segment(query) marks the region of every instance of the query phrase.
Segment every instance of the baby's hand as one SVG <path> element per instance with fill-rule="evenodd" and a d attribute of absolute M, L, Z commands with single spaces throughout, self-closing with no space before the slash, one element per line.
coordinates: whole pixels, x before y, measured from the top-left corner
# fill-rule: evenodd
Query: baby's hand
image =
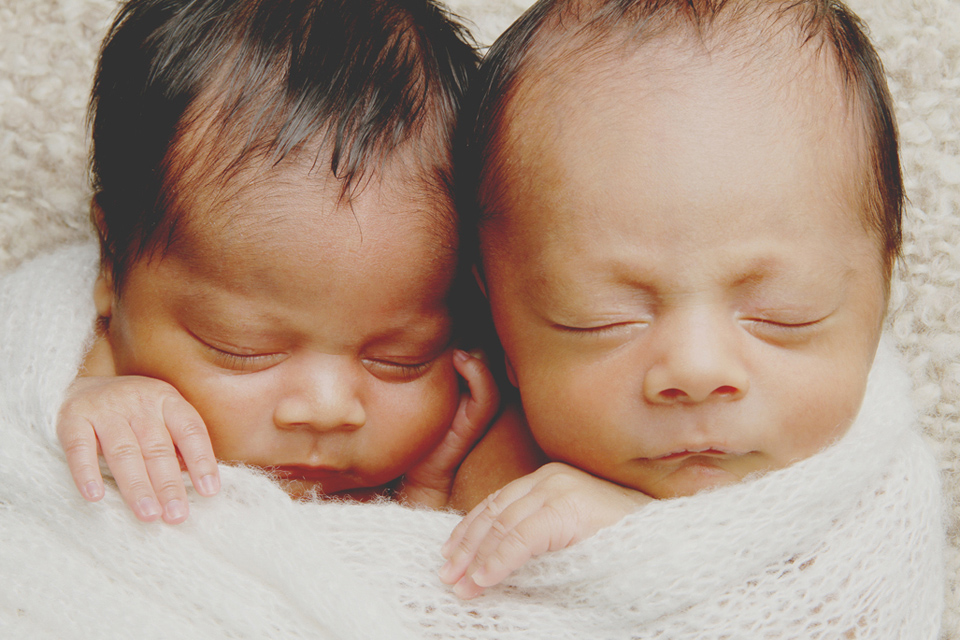
<path fill-rule="evenodd" d="M 499 583 L 533 556 L 567 547 L 596 533 L 599 529 L 613 524 L 653 500 L 644 494 L 600 479 L 562 463 L 553 462 L 543 466 L 535 472 L 512 482 L 490 496 L 470 512 L 456 527 L 440 552 L 448 560 L 439 573 L 442 582 L 455 585 L 454 592 L 462 598 L 469 599 L 481 594 L 484 589 Z"/>
<path fill-rule="evenodd" d="M 176 525 L 188 517 L 188 502 L 182 477 L 178 451 L 197 491 L 204 496 L 216 495 L 220 486 L 219 472 L 207 430 L 197 411 L 170 385 L 160 380 L 137 376 L 116 377 L 79 377 L 71 386 L 59 414 L 57 433 L 74 480 L 81 494 L 89 501 L 97 501 L 104 496 L 104 486 L 98 462 L 98 450 L 102 453 L 126 502 L 140 520 L 150 522 L 161 516 L 165 522 Z"/>
<path fill-rule="evenodd" d="M 463 351 L 455 350 L 453 357 L 454 366 L 467 383 L 470 392 L 462 394 L 458 408 L 449 430 L 437 448 L 415 467 L 404 475 L 400 498 L 405 503 L 434 508 L 441 508 L 447 505 L 457 469 L 472 448 L 483 435 L 499 408 L 499 391 L 493 378 L 482 357 L 473 356 Z"/>

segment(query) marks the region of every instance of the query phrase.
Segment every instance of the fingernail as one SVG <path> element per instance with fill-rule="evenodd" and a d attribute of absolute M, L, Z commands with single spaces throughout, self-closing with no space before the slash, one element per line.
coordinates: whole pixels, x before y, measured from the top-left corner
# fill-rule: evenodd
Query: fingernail
<path fill-rule="evenodd" d="M 199 482 L 199 489 L 202 495 L 207 496 L 211 496 L 217 493 L 220 488 L 219 478 L 213 474 L 209 474 L 202 477 Z"/>
<path fill-rule="evenodd" d="M 488 583 L 488 575 L 487 571 L 483 567 L 472 574 L 471 579 L 473 583 L 479 587 L 485 588 L 493 585 Z"/>
<path fill-rule="evenodd" d="M 448 584 L 452 582 L 452 565 L 448 560 L 441 568 L 438 573 L 438 575 L 441 581 Z"/>
<path fill-rule="evenodd" d="M 453 549 L 452 539 L 448 539 L 442 546 L 440 550 L 441 556 L 448 559 Z"/>
<path fill-rule="evenodd" d="M 482 589 L 478 588 L 471 578 L 465 577 L 455 584 L 453 590 L 456 595 L 462 599 L 472 599 L 481 593 Z"/>
<path fill-rule="evenodd" d="M 486 361 L 486 354 L 483 350 L 479 349 L 473 349 L 468 352 L 470 356 L 485 363 Z"/>
<path fill-rule="evenodd" d="M 138 510 L 141 515 L 146 518 L 153 518 L 160 515 L 161 511 L 158 503 L 153 498 L 143 498 L 137 503 Z"/>
<path fill-rule="evenodd" d="M 173 521 L 180 521 L 187 517 L 187 506 L 180 500 L 175 499 L 167 503 L 165 507 L 165 519 Z"/>
<path fill-rule="evenodd" d="M 83 488 L 83 494 L 86 499 L 90 501 L 97 501 L 103 497 L 103 488 L 96 481 L 89 481 Z"/>
<path fill-rule="evenodd" d="M 462 363 L 467 361 L 471 357 L 468 353 L 459 349 L 455 349 L 453 355 L 454 359 Z"/>

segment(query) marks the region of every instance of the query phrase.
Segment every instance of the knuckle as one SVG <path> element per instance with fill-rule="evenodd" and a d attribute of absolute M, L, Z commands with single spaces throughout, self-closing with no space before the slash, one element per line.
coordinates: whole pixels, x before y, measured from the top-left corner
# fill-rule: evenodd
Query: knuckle
<path fill-rule="evenodd" d="M 131 501 L 131 503 L 141 497 L 153 495 L 149 484 L 142 479 L 138 478 L 129 478 L 125 484 L 126 488 L 126 495 L 128 495 Z"/>
<path fill-rule="evenodd" d="M 589 532 L 584 532 L 580 530 L 588 520 L 584 518 L 578 504 L 574 501 L 565 501 L 561 503 L 563 508 L 559 508 L 553 504 L 546 505 L 542 513 L 544 532 L 544 545 L 541 551 L 556 550 L 568 546 L 579 539 L 578 530 L 583 535 L 590 535 L 597 529 L 591 526 Z"/>
<path fill-rule="evenodd" d="M 541 518 L 548 529 L 555 530 L 562 528 L 564 524 L 570 521 L 579 521 L 580 515 L 577 502 L 568 500 L 562 500 L 559 507 L 556 502 L 550 502 L 544 505 L 541 512 Z"/>
<path fill-rule="evenodd" d="M 108 458 L 117 460 L 122 462 L 128 460 L 137 459 L 141 457 L 141 450 L 137 443 L 127 440 L 115 441 L 107 445 L 101 444 L 104 451 L 104 456 Z"/>
<path fill-rule="evenodd" d="M 92 443 L 86 438 L 78 434 L 61 434 L 60 440 L 62 447 L 68 458 L 81 457 L 93 449 Z"/>
<path fill-rule="evenodd" d="M 129 377 L 118 377 L 110 388 L 110 392 L 98 396 L 98 400 L 104 404 L 107 408 L 116 412 L 127 412 L 133 410 L 143 413 L 156 412 L 167 398 L 180 396 L 169 383 L 157 379 L 135 376 Z"/>
<path fill-rule="evenodd" d="M 474 546 L 468 538 L 464 536 L 459 542 L 457 546 L 458 554 L 462 557 L 468 558 L 473 556 L 475 551 Z"/>
<path fill-rule="evenodd" d="M 538 471 L 549 477 L 558 476 L 562 477 L 569 473 L 569 467 L 563 463 L 553 461 L 542 466 Z"/>
<path fill-rule="evenodd" d="M 491 530 L 496 538 L 501 539 L 508 537 L 515 532 L 515 528 L 512 532 L 500 519 L 495 519 L 491 524 Z"/>
<path fill-rule="evenodd" d="M 63 402 L 58 413 L 58 430 L 71 420 L 79 419 L 86 420 L 88 416 L 96 415 L 99 410 L 102 410 L 102 404 L 97 402 L 95 398 L 84 396 L 69 396 Z"/>
<path fill-rule="evenodd" d="M 498 518 L 505 508 L 505 505 L 501 504 L 499 500 L 500 495 L 499 492 L 486 497 L 483 502 L 483 507 L 478 517 L 483 520 L 494 521 Z"/>
<path fill-rule="evenodd" d="M 141 386 L 131 386 L 128 397 L 132 405 L 136 408 L 144 412 L 149 412 L 157 409 L 157 398 L 153 393 L 145 391 Z M 119 403 L 122 407 L 122 402 Z"/>
<path fill-rule="evenodd" d="M 501 561 L 505 561 L 507 557 L 513 557 L 519 554 L 522 555 L 529 554 L 531 549 L 530 541 L 528 537 L 524 532 L 522 528 L 518 527 L 509 532 L 504 538 L 500 546 L 496 555 Z"/>
<path fill-rule="evenodd" d="M 65 416 L 79 412 L 76 409 L 77 404 L 81 402 L 81 399 L 76 396 L 67 396 L 62 403 L 59 413 L 60 416 Z"/>
<path fill-rule="evenodd" d="M 536 472 L 541 475 L 538 479 L 538 486 L 543 490 L 547 490 L 557 495 L 562 495 L 570 491 L 575 490 L 583 485 L 584 480 L 583 475 L 578 475 L 565 464 L 552 462 L 546 465 Z"/>
<path fill-rule="evenodd" d="M 141 443 L 140 448 L 140 452 L 144 459 L 149 461 L 159 459 L 164 459 L 175 455 L 174 447 L 166 440 L 158 438 L 152 438 Z"/>
<path fill-rule="evenodd" d="M 189 444 L 190 442 L 197 444 L 202 445 L 209 441 L 209 434 L 203 422 L 198 419 L 190 418 L 180 422 L 178 429 L 179 431 L 179 437 L 178 441 L 185 441 Z"/>
<path fill-rule="evenodd" d="M 181 479 L 178 477 L 165 479 L 157 483 L 153 483 L 158 495 L 171 496 L 178 496 L 185 490 Z"/>

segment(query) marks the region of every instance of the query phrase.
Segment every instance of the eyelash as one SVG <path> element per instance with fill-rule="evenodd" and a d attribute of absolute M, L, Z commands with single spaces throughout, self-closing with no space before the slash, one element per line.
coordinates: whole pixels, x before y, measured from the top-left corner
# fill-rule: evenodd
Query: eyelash
<path fill-rule="evenodd" d="M 595 327 L 575 327 L 557 324 L 555 327 L 567 333 L 584 337 L 600 338 L 608 334 L 623 330 L 638 323 L 627 322 L 623 323 L 617 323 Z M 820 324 L 825 318 L 799 323 L 788 323 L 759 318 L 750 318 L 746 320 L 755 325 L 760 325 L 765 328 L 786 333 L 799 333 L 813 328 Z"/>
<path fill-rule="evenodd" d="M 270 359 L 278 354 L 238 354 L 226 351 L 207 345 L 208 348 L 213 352 L 217 365 L 229 369 L 243 372 L 249 370 L 258 363 Z"/>
<path fill-rule="evenodd" d="M 641 323 L 629 322 L 623 322 L 621 323 L 615 323 L 594 327 L 576 327 L 556 324 L 555 327 L 565 332 L 576 335 L 585 336 L 598 336 L 626 328 Z"/>
<path fill-rule="evenodd" d="M 366 359 L 365 362 L 369 363 L 368 367 L 375 369 L 380 368 L 386 369 L 390 373 L 397 376 L 403 381 L 409 381 L 420 377 L 430 366 L 432 361 L 422 362 L 424 363 L 409 364 L 399 363 L 382 360 L 370 359 Z"/>
<path fill-rule="evenodd" d="M 822 318 L 811 321 L 795 323 L 788 323 L 759 318 L 747 319 L 751 324 L 760 326 L 763 329 L 778 332 L 784 334 L 799 334 L 816 328 L 826 318 Z"/>
<path fill-rule="evenodd" d="M 222 350 L 211 345 L 203 343 L 212 352 L 216 364 L 222 368 L 242 372 L 248 372 L 264 361 L 269 361 L 279 355 L 275 353 L 261 354 L 239 354 Z M 410 364 L 368 358 L 363 361 L 367 363 L 368 369 L 375 369 L 370 372 L 377 376 L 376 369 L 381 369 L 381 375 L 385 374 L 389 377 L 399 379 L 402 383 L 419 378 L 429 368 L 433 361 Z"/>

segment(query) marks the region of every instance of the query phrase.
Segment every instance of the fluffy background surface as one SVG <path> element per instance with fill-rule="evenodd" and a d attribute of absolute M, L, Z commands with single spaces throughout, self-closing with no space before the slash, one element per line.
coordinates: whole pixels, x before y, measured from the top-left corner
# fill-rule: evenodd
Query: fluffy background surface
<path fill-rule="evenodd" d="M 851 0 L 850 4 L 866 20 L 886 66 L 900 124 L 904 169 L 909 203 L 905 225 L 904 261 L 895 283 L 888 325 L 909 365 L 926 435 L 940 460 L 946 490 L 948 529 L 946 607 L 943 638 L 960 640 L 960 3 L 955 0 Z M 87 202 L 85 105 L 98 43 L 117 4 L 115 0 L 0 0 L 0 271 L 60 243 L 92 237 L 87 216 Z M 480 42 L 487 44 L 531 2 L 527 0 L 448 0 L 453 10 L 466 18 Z"/>

